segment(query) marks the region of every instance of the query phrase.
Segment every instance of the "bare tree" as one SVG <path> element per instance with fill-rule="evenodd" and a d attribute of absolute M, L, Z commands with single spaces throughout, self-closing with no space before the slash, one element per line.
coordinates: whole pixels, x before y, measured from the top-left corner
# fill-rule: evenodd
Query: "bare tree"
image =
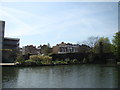
<path fill-rule="evenodd" d="M 97 37 L 91 36 L 92 37 L 87 37 L 89 38 L 85 41 L 83 41 L 83 44 L 85 44 L 91 47 L 92 48 L 96 45 L 98 40 L 99 40 L 99 39 L 98 35 Z"/>

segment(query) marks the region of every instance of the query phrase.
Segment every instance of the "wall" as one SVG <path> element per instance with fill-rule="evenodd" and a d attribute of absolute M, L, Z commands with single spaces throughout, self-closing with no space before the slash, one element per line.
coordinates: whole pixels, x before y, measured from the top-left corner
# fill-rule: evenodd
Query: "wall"
<path fill-rule="evenodd" d="M 3 43 L 4 33 L 5 21 L 0 21 L 0 64 L 2 61 L 2 51 Z"/>

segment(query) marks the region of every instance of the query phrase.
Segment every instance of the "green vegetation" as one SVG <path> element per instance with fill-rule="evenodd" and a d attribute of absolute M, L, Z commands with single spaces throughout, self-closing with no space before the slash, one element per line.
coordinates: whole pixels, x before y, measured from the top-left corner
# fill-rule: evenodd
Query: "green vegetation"
<path fill-rule="evenodd" d="M 47 45 L 43 45 L 41 48 L 41 52 L 45 55 L 49 55 L 50 54 L 52 50 L 50 44 L 48 43 Z"/>
<path fill-rule="evenodd" d="M 111 53 L 112 52 L 111 48 L 111 44 L 108 38 L 107 37 L 105 38 L 106 37 L 102 37 L 97 40 L 99 41 L 97 41 L 95 46 L 94 47 L 94 53 L 102 53 L 100 52 L 107 53 Z"/>
<path fill-rule="evenodd" d="M 18 54 L 16 61 L 17 64 L 22 65 L 28 66 L 35 65 L 63 65 L 70 64 L 74 64 L 81 63 L 76 59 L 71 60 L 69 59 L 61 60 L 57 60 L 53 61 L 52 58 L 52 57 L 44 55 L 43 56 L 41 55 L 31 55 L 29 59 L 28 60 L 24 60 L 22 55 Z"/>
<path fill-rule="evenodd" d="M 120 59 L 120 31 L 114 34 L 116 35 L 114 37 L 112 46 L 113 48 L 112 47 L 114 54 L 118 57 L 116 58 Z"/>
<path fill-rule="evenodd" d="M 19 64 L 23 64 L 25 61 L 22 55 L 21 54 L 17 54 L 16 61 L 15 62 Z"/>
<path fill-rule="evenodd" d="M 20 54 L 18 54 L 16 59 L 16 63 L 23 65 L 56 65 L 71 64 L 88 63 L 106 63 L 107 58 L 108 59 L 111 59 L 116 60 L 116 57 L 119 62 L 120 58 L 120 32 L 117 32 L 113 38 L 113 43 L 110 43 L 109 39 L 106 37 L 92 37 L 88 38 L 88 40 L 87 44 L 90 48 L 91 49 L 87 51 L 89 52 L 81 52 L 84 54 L 80 54 L 79 58 L 75 59 L 73 59 L 73 54 L 69 54 L 64 55 L 60 56 L 61 55 L 57 56 L 52 56 L 50 44 L 44 46 L 42 50 L 44 50 L 41 52 L 44 52 L 44 55 L 31 55 L 28 60 L 25 60 L 23 56 Z M 78 54 L 74 55 L 75 58 L 78 57 Z M 67 55 L 70 57 L 68 58 L 66 58 Z M 56 57 L 54 60 L 53 57 Z M 71 56 L 72 58 L 71 60 L 70 58 Z M 83 49 L 85 49 L 84 47 Z M 59 58 L 60 57 L 62 58 Z"/>

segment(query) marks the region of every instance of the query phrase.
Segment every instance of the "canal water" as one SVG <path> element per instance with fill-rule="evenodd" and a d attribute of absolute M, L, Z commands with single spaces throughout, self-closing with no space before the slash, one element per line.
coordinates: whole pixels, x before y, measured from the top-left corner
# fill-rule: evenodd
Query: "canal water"
<path fill-rule="evenodd" d="M 3 67 L 2 70 L 3 70 L 2 75 L 2 84 L 3 88 L 118 88 L 119 84 L 120 76 L 120 68 L 119 68 L 116 66 L 97 65 L 89 65 L 85 64 L 83 65 L 68 65 L 52 66 L 48 66 L 30 67 Z"/>

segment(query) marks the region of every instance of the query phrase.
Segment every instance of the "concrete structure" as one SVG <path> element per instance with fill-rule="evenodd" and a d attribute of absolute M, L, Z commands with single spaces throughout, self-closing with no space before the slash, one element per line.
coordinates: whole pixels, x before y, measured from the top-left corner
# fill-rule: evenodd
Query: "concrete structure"
<path fill-rule="evenodd" d="M 4 61 L 2 62 L 14 62 L 16 59 L 17 52 L 19 51 L 19 39 L 17 38 L 6 38 L 5 36 L 3 43 L 3 53 L 2 57 L 3 56 L 2 60 Z"/>
<path fill-rule="evenodd" d="M 4 21 L 0 21 L 0 64 L 2 61 L 2 50 L 3 44 L 4 32 L 4 28 L 5 22 Z M 0 89 L 2 89 L 2 74 L 0 74 Z M 0 73 L 2 73 L 2 69 L 0 65 Z"/>
<path fill-rule="evenodd" d="M 0 21 L 0 64 L 2 61 L 2 52 L 3 44 L 4 34 L 5 22 L 6 21 Z"/>
<path fill-rule="evenodd" d="M 19 39 L 17 38 L 12 38 L 4 37 L 4 31 L 5 25 L 5 21 L 0 21 L 0 39 L 1 37 L 0 44 L 0 56 L 1 54 L 0 58 L 1 56 L 1 61 L 6 63 L 7 61 L 7 63 L 12 62 L 14 62 L 16 58 L 16 55 L 19 49 Z"/>

